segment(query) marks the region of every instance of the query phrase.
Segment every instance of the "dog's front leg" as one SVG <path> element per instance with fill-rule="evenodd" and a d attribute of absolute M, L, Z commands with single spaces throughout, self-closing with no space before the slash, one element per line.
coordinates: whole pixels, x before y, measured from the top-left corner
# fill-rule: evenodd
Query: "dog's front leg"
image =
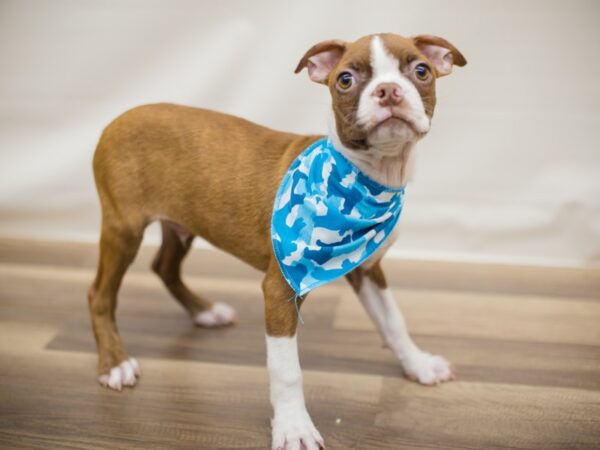
<path fill-rule="evenodd" d="M 379 261 L 367 269 L 360 267 L 349 274 L 347 278 L 358 296 L 362 304 L 374 323 L 385 343 L 400 360 L 404 371 L 408 378 L 427 385 L 437 384 L 452 379 L 453 375 L 450 365 L 447 360 L 440 356 L 430 354 L 419 349 L 410 336 L 408 332 L 404 318 L 397 304 L 391 291 L 387 286 Z"/>
<path fill-rule="evenodd" d="M 297 311 L 293 300 L 294 294 L 282 276 L 276 261 L 272 261 L 263 283 L 265 302 L 266 338 L 267 348 L 267 365 L 270 378 L 270 395 L 274 415 L 272 421 L 272 450 L 317 450 L 324 447 L 323 439 L 311 420 L 305 406 L 302 382 L 302 375 L 299 362 L 296 334 L 297 320 Z"/>

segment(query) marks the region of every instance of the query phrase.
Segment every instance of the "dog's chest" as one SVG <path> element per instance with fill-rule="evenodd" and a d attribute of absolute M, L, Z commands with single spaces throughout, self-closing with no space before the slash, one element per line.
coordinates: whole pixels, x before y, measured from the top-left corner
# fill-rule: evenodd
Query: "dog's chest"
<path fill-rule="evenodd" d="M 364 262 L 361 266 L 366 269 L 370 268 L 385 255 L 388 250 L 395 242 L 399 234 L 399 221 L 394 227 L 387 238 L 375 252 L 367 259 Z"/>

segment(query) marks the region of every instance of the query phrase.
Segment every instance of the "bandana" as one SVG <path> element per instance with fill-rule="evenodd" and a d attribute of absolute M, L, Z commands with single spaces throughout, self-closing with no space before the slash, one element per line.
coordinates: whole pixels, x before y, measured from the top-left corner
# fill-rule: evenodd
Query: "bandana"
<path fill-rule="evenodd" d="M 334 148 L 329 138 L 322 138 L 311 145 L 295 159 L 283 178 L 275 198 L 271 226 L 271 234 L 273 249 L 283 275 L 297 296 L 303 296 L 315 288 L 347 274 L 361 264 L 379 248 L 392 231 L 401 213 L 405 187 L 393 188 L 384 186 L 370 179 Z"/>

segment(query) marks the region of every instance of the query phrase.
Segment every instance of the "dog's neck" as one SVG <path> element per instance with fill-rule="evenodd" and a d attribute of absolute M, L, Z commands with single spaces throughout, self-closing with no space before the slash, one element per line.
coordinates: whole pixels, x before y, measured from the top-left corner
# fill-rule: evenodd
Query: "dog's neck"
<path fill-rule="evenodd" d="M 395 188 L 406 185 L 412 178 L 412 173 L 414 165 L 414 149 L 417 141 L 407 141 L 399 142 L 384 146 L 370 146 L 368 149 L 354 150 L 347 147 L 342 143 L 339 137 L 335 126 L 335 122 L 332 119 L 329 123 L 329 136 L 335 148 L 339 151 L 356 166 L 367 176 L 383 185 Z"/>

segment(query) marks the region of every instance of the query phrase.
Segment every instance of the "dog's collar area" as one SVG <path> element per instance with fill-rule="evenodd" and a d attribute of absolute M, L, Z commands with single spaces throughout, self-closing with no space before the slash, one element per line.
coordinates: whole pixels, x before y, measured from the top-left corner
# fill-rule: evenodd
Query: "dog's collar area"
<path fill-rule="evenodd" d="M 315 142 L 294 160 L 282 180 L 275 199 L 271 224 L 271 237 L 274 251 L 283 275 L 297 296 L 303 296 L 315 288 L 347 274 L 366 260 L 381 246 L 393 229 L 401 213 L 405 187 L 393 188 L 387 187 L 369 178 L 332 145 L 331 139 L 324 138 Z"/>

